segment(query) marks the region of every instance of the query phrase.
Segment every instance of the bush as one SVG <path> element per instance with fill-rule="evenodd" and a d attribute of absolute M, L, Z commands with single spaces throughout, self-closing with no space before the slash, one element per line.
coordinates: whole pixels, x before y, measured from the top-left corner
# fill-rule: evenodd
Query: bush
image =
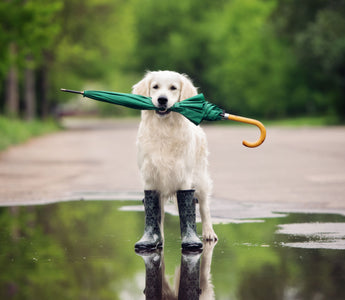
<path fill-rule="evenodd" d="M 18 119 L 8 118 L 0 115 L 0 151 L 5 149 L 12 145 L 22 143 L 28 140 L 29 138 L 56 131 L 59 129 L 59 125 L 53 121 L 41 121 L 35 120 L 26 122 Z"/>

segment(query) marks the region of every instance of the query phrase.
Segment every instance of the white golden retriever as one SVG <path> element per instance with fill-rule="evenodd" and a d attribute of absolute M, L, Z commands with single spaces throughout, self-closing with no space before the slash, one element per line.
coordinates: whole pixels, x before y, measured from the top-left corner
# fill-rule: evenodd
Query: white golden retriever
<path fill-rule="evenodd" d="M 153 104 L 161 109 L 160 111 L 143 111 L 137 139 L 138 155 L 138 162 L 145 190 L 158 190 L 161 196 L 162 224 L 164 219 L 164 204 L 167 199 L 175 196 L 177 190 L 184 190 L 195 189 L 195 195 L 199 202 L 200 212 L 202 223 L 203 240 L 217 240 L 217 236 L 213 230 L 209 207 L 209 196 L 212 187 L 212 183 L 208 173 L 208 153 L 206 136 L 201 127 L 195 125 L 181 114 L 169 111 L 169 108 L 179 101 L 197 95 L 197 90 L 187 76 L 173 71 L 157 71 L 155 72 L 148 72 L 142 80 L 133 86 L 132 94 L 138 94 L 152 98 Z"/>

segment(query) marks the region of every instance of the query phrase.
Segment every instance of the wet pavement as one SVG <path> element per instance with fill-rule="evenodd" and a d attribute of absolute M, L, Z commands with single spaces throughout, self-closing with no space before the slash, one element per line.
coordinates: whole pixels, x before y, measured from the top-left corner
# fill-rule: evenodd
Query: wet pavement
<path fill-rule="evenodd" d="M 144 217 L 141 200 L 143 195 L 135 158 L 135 142 L 137 122 L 86 122 L 80 121 L 68 123 L 68 130 L 33 140 L 0 153 L 0 268 L 7 271 L 0 272 L 0 299 L 51 299 L 52 293 L 58 299 L 294 299 L 345 299 L 345 127 L 311 128 L 268 128 L 267 141 L 258 149 L 246 149 L 241 144 L 242 139 L 255 140 L 258 133 L 251 127 L 205 127 L 210 149 L 210 170 L 214 185 L 211 210 L 215 230 L 219 238 L 218 243 L 205 243 L 203 253 L 181 254 L 178 216 L 175 205 L 167 205 L 165 223 L 165 245 L 163 251 L 138 254 L 134 252 L 134 244 L 142 236 Z"/>
<path fill-rule="evenodd" d="M 306 209 L 345 210 L 345 127 L 293 128 L 267 127 L 267 139 L 260 147 L 252 149 L 242 146 L 242 140 L 255 141 L 259 133 L 255 126 L 203 126 L 208 138 L 210 154 L 209 162 L 211 177 L 214 183 L 213 196 L 213 205 L 219 207 L 234 203 L 273 207 Z M 128 121 L 69 120 L 66 124 L 68 130 L 32 140 L 26 144 L 14 147 L 0 154 L 0 205 L 7 205 L 45 203 L 83 199 L 132 199 L 135 194 L 143 193 L 136 161 L 136 149 L 135 145 L 138 120 Z M 226 210 L 225 216 L 232 211 Z"/>
<path fill-rule="evenodd" d="M 51 299 L 52 295 L 57 299 L 227 299 L 345 299 L 345 216 L 337 214 L 273 213 L 271 218 L 249 219 L 237 223 L 217 224 L 215 228 L 219 238 L 219 243 L 205 243 L 203 253 L 181 253 L 178 217 L 170 214 L 166 215 L 165 232 L 165 244 L 162 251 L 136 254 L 133 245 L 142 236 L 144 213 L 135 209 L 141 205 L 139 201 L 77 201 L 45 205 L 5 207 L 0 208 L 0 263 L 2 271 L 0 275 L 0 299 Z"/>

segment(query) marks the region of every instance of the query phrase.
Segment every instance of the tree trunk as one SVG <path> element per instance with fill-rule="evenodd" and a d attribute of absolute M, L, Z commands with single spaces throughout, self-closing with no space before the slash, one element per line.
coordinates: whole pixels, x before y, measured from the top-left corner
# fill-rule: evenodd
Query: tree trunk
<path fill-rule="evenodd" d="M 41 118 L 45 120 L 48 116 L 49 118 L 50 109 L 49 88 L 50 88 L 49 81 L 49 72 L 50 66 L 49 68 L 52 58 L 52 56 L 50 52 L 44 52 L 43 55 L 44 59 L 42 64 L 39 68 L 38 77 L 38 82 L 39 104 L 39 113 Z"/>
<path fill-rule="evenodd" d="M 26 60 L 27 64 L 25 71 L 24 88 L 24 94 L 25 112 L 25 116 L 26 120 L 31 120 L 35 118 L 36 114 L 36 100 L 35 79 L 35 72 L 32 66 L 31 67 L 32 61 L 32 59 L 29 55 Z"/>
<path fill-rule="evenodd" d="M 10 54 L 12 58 L 12 65 L 9 70 L 7 76 L 6 80 L 5 93 L 5 113 L 11 116 L 18 116 L 19 114 L 19 88 L 18 75 L 17 68 L 15 63 L 15 59 L 17 52 L 16 45 L 11 43 L 10 48 Z"/>
<path fill-rule="evenodd" d="M 49 90 L 48 83 L 48 69 L 46 66 L 42 66 L 40 70 L 40 79 L 39 83 L 40 95 L 41 115 L 42 120 L 43 119 L 46 119 L 48 116 L 49 105 L 48 96 L 48 88 Z"/>
<path fill-rule="evenodd" d="M 7 75 L 6 85 L 5 90 L 5 113 L 11 116 L 18 116 L 19 112 L 19 92 L 18 79 L 17 68 L 14 66 L 12 66 L 9 71 Z"/>

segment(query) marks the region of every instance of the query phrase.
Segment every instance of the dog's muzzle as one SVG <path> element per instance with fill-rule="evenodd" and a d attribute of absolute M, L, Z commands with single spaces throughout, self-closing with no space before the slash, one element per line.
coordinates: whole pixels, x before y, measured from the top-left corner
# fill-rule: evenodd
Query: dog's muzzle
<path fill-rule="evenodd" d="M 157 99 L 158 101 L 159 107 L 158 105 L 159 110 L 155 112 L 159 115 L 162 116 L 166 115 L 170 113 L 170 111 L 167 107 L 168 99 L 166 96 L 161 96 Z"/>

